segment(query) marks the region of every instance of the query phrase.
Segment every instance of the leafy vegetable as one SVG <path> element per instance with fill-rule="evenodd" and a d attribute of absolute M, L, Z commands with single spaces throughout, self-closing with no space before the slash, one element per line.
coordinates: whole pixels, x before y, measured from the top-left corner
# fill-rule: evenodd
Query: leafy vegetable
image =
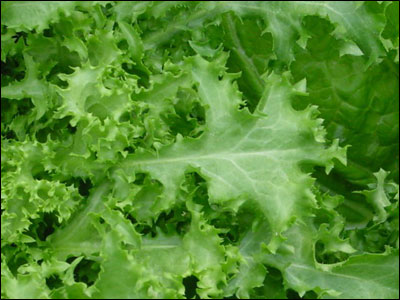
<path fill-rule="evenodd" d="M 271 299 L 294 298 L 399 298 L 399 165 L 398 2 L 274 2 L 216 2 L 78 1 L 60 2 L 2 1 L 1 172 L 1 231 L 2 249 L 1 298 L 63 299 L 232 298 Z"/>

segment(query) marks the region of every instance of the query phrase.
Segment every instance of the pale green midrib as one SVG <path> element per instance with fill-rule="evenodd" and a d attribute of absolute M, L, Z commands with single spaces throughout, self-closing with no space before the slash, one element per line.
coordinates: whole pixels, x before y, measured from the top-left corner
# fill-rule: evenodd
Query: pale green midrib
<path fill-rule="evenodd" d="M 150 249 L 171 249 L 179 247 L 181 245 L 143 245 L 139 248 L 143 250 Z"/>
<path fill-rule="evenodd" d="M 341 277 L 350 279 L 362 282 L 366 282 L 376 284 L 386 289 L 392 290 L 397 292 L 397 290 L 398 289 L 381 284 L 379 284 L 376 280 L 376 278 L 372 279 L 368 279 L 360 277 L 357 277 L 341 273 L 329 272 L 320 271 L 328 275 L 337 277 Z M 294 263 L 291 263 L 289 267 L 291 267 L 313 271 L 318 271 L 318 270 L 306 265 Z M 388 276 L 392 274 L 388 274 L 385 276 L 377 277 L 380 278 Z"/>
<path fill-rule="evenodd" d="M 63 241 L 68 241 L 80 228 L 84 228 L 89 224 L 85 224 L 90 219 L 86 216 L 91 212 L 96 211 L 102 202 L 102 197 L 109 187 L 109 183 L 106 182 L 102 184 L 95 190 L 93 194 L 90 198 L 89 203 L 86 208 L 79 212 L 71 221 L 66 227 L 55 233 L 52 243 L 55 249 L 57 244 L 61 244 L 61 247 L 65 246 Z M 73 221 L 78 220 L 75 222 Z"/>
<path fill-rule="evenodd" d="M 272 153 L 278 153 L 290 151 L 298 151 L 298 148 L 291 148 L 287 149 L 275 149 L 259 151 L 229 153 L 220 152 L 222 153 L 217 153 L 201 155 L 185 156 L 180 157 L 162 158 L 152 158 L 139 160 L 135 160 L 132 158 L 128 158 L 124 161 L 124 165 L 129 164 L 130 166 L 144 164 L 144 165 L 161 164 L 175 163 L 185 161 L 210 160 L 224 160 L 245 157 L 261 156 L 268 157 L 274 159 L 276 158 L 271 156 Z"/>
<path fill-rule="evenodd" d="M 254 7 L 247 5 L 241 5 L 224 2 L 215 2 L 216 6 L 211 9 L 206 10 L 206 6 L 199 11 L 193 14 L 188 18 L 182 18 L 175 22 L 172 22 L 167 30 L 163 32 L 162 31 L 151 34 L 145 38 L 144 38 L 143 42 L 144 50 L 148 50 L 157 46 L 164 43 L 169 40 L 171 36 L 172 36 L 178 32 L 183 31 L 182 26 L 189 24 L 194 21 L 202 19 L 210 19 L 214 16 L 229 10 L 229 6 L 243 7 L 256 10 L 258 13 L 261 10 L 271 12 L 265 8 Z"/>
<path fill-rule="evenodd" d="M 148 37 L 144 38 L 143 42 L 144 50 L 148 50 L 166 42 L 176 33 L 182 31 L 181 27 L 192 22 L 193 21 L 198 20 L 202 18 L 209 18 L 219 13 L 218 8 L 213 11 L 205 10 L 201 10 L 194 14 L 188 18 L 183 18 L 174 23 L 175 22 L 171 23 L 170 27 L 164 32 L 160 31 L 149 35 Z"/>
<path fill-rule="evenodd" d="M 89 253 L 94 253 L 98 250 L 101 245 L 101 239 L 96 243 L 92 241 L 90 245 L 85 245 L 81 242 L 73 245 L 68 245 L 68 242 L 60 244 L 52 245 L 53 249 L 57 250 L 57 251 L 61 252 L 60 258 L 62 258 L 64 253 L 69 253 L 67 254 L 76 253 L 80 253 L 84 252 Z M 143 245 L 139 247 L 128 244 L 126 246 L 126 250 L 135 250 L 135 251 L 139 250 L 143 251 L 164 250 L 169 250 L 176 249 L 183 246 L 181 245 Z"/>
<path fill-rule="evenodd" d="M 65 245 L 61 245 L 54 247 L 58 250 L 71 251 L 79 252 L 80 251 L 88 251 L 88 252 L 96 250 L 99 246 L 98 244 L 84 245 L 81 243 L 77 243 L 79 244 Z M 159 245 L 147 245 L 145 244 L 140 247 L 141 250 L 162 249 L 172 249 L 177 248 L 183 246 L 181 245 L 174 245 L 176 244 L 166 245 L 161 244 Z M 132 249 L 137 249 L 137 247 L 132 247 Z"/>
<path fill-rule="evenodd" d="M 228 29 L 228 33 L 230 33 L 231 38 L 233 42 L 237 49 L 237 53 L 239 57 L 243 62 L 243 65 L 249 75 L 250 78 L 257 93 L 262 93 L 263 89 L 263 81 L 260 76 L 253 62 L 247 55 L 241 44 L 240 40 L 238 36 L 231 16 L 228 15 L 224 17 L 226 21 Z"/>
<path fill-rule="evenodd" d="M 259 13 L 262 11 L 272 12 L 264 7 L 245 5 L 247 4 L 241 5 L 220 1 L 214 3 L 215 7 L 207 10 L 208 7 L 205 7 L 201 10 L 193 14 L 188 18 L 182 18 L 175 22 L 172 22 L 167 30 L 163 32 L 162 31 L 151 34 L 143 39 L 144 50 L 148 50 L 166 42 L 172 36 L 178 32 L 183 31 L 182 26 L 189 24 L 194 21 L 202 19 L 210 19 L 214 16 L 222 13 L 228 11 L 232 7 L 237 7 L 241 8 L 252 9 Z"/>
<path fill-rule="evenodd" d="M 282 15 L 281 10 L 272 10 L 264 5 L 252 5 L 238 1 L 236 2 L 216 2 L 216 6 L 209 10 L 205 7 L 201 10 L 193 14 L 188 18 L 182 18 L 174 23 L 174 21 L 165 32 L 157 32 L 150 35 L 144 39 L 144 49 L 147 50 L 155 47 L 169 40 L 171 36 L 172 36 L 178 32 L 183 30 L 181 27 L 194 21 L 202 19 L 209 19 L 214 16 L 230 10 L 232 10 L 240 14 L 237 9 L 254 11 L 254 13 L 262 17 L 263 17 L 263 13 L 266 14 Z M 329 11 L 341 19 L 341 21 L 347 25 L 351 30 L 355 29 L 353 24 L 346 19 L 343 12 L 338 11 L 329 5 L 329 3 L 321 3 L 317 2 L 303 1 L 298 5 L 311 6 L 318 6 L 322 7 L 327 11 Z M 368 43 L 368 47 L 373 49 L 375 45 Z M 313 12 L 309 15 L 319 15 L 319 12 Z M 351 32 L 350 34 L 355 34 Z"/>

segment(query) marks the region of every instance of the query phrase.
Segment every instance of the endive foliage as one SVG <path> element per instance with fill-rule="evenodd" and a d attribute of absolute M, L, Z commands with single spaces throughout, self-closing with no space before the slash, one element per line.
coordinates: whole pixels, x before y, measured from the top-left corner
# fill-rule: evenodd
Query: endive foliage
<path fill-rule="evenodd" d="M 287 2 L 269 1 L 247 2 L 182 1 L 154 2 L 140 1 L 58 2 L 2 1 L 2 27 L 1 216 L 2 255 L 1 298 L 110 299 L 249 298 L 253 299 L 312 298 L 399 298 L 398 130 L 398 2 L 323 2 L 317 1 Z"/>

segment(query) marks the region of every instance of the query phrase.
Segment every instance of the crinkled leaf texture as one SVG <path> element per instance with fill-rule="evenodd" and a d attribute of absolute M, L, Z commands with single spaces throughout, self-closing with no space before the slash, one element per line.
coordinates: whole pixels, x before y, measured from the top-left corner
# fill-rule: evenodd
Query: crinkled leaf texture
<path fill-rule="evenodd" d="M 2 1 L 1 144 L 1 297 L 11 299 L 191 299 L 206 298 L 274 299 L 297 298 L 399 298 L 399 220 L 398 151 L 399 147 L 398 64 L 398 2 L 344 2 L 294 1 L 223 2 L 77 1 L 62 2 Z"/>

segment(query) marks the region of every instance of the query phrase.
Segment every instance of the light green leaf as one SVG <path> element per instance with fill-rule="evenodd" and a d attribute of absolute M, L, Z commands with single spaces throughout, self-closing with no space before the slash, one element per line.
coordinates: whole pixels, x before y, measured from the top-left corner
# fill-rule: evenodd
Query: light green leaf
<path fill-rule="evenodd" d="M 6 25 L 7 27 L 15 29 L 18 31 L 27 31 L 35 29 L 40 32 L 49 27 L 49 24 L 58 20 L 61 12 L 68 14 L 76 5 L 75 1 L 62 2 L 52 1 L 46 3 L 36 3 L 29 1 L 8 1 L 3 3 L 2 4 L 2 24 Z"/>
<path fill-rule="evenodd" d="M 246 110 L 239 111 L 238 107 L 240 100 L 238 93 L 231 85 L 231 75 L 225 74 L 222 80 L 218 82 L 217 75 L 224 71 L 198 57 L 191 60 L 192 78 L 198 84 L 200 98 L 208 108 L 206 114 L 208 129 L 201 138 L 179 140 L 174 144 L 161 150 L 157 156 L 147 153 L 139 153 L 128 157 L 121 167 L 127 171 L 149 172 L 153 178 L 159 180 L 164 186 L 165 209 L 174 202 L 179 184 L 189 167 L 199 168 L 200 172 L 208 181 L 209 194 L 211 203 L 226 206 L 236 210 L 245 201 L 252 201 L 265 215 L 277 236 L 286 228 L 291 218 L 298 213 L 307 215 L 307 211 L 313 206 L 313 197 L 307 186 L 312 185 L 312 179 L 300 171 L 298 164 L 306 161 L 322 165 L 326 164 L 329 170 L 331 158 L 336 157 L 344 161 L 344 152 L 333 145 L 329 149 L 316 141 L 312 128 L 316 126 L 318 131 L 319 120 L 311 117 L 315 112 L 312 107 L 299 113 L 291 108 L 289 100 L 295 93 L 286 78 L 282 79 L 272 74 L 267 80 L 268 84 L 263 101 L 259 105 L 259 116 L 249 114 Z M 285 189 L 279 188 L 282 183 L 286 185 Z M 278 116 L 286 115 L 285 121 Z M 260 178 L 269 178 L 268 182 Z"/>

